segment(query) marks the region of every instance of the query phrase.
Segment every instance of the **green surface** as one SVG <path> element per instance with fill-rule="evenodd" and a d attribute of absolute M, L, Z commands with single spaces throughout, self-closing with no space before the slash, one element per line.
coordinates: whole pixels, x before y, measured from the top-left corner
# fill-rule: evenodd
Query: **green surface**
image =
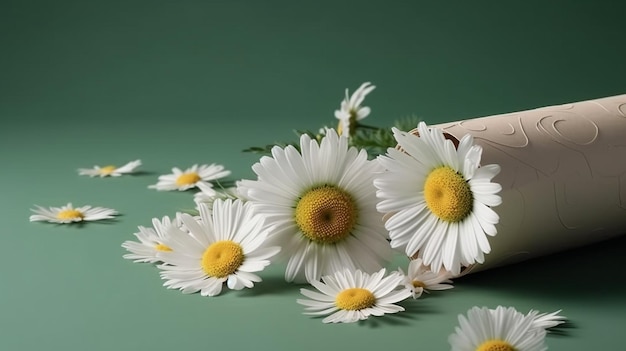
<path fill-rule="evenodd" d="M 450 2 L 413 1 L 379 2 L 206 1 L 56 1 L 3 1 L 0 5 L 0 208 L 3 222 L 0 262 L 0 324 L 2 350 L 129 350 L 220 349 L 315 350 L 448 349 L 447 338 L 457 324 L 456 316 L 474 306 L 511 305 L 524 312 L 532 308 L 547 312 L 559 309 L 572 320 L 569 328 L 547 338 L 551 350 L 619 349 L 626 315 L 626 275 L 619 264 L 626 244 L 624 237 L 588 247 L 458 279 L 453 290 L 402 303 L 409 312 L 352 325 L 322 325 L 321 320 L 301 315 L 303 309 L 296 302 L 299 287 L 282 282 L 282 264 L 261 272 L 265 280 L 254 289 L 208 298 L 163 288 L 156 267 L 123 260 L 121 242 L 131 239 L 138 225 L 149 225 L 151 219 L 193 206 L 191 193 L 157 192 L 146 188 L 174 166 L 187 167 L 194 163 L 221 163 L 233 171 L 234 178 L 249 178 L 258 156 L 240 152 L 245 148 L 293 138 L 292 128 L 317 128 L 332 121 L 346 86 L 353 90 L 363 81 L 371 81 L 378 87 L 366 101 L 373 111 L 367 122 L 383 126 L 400 117 L 416 114 L 431 124 L 626 93 L 624 6 L 619 1 L 529 1 L 506 4 L 494 1 Z M 69 202 L 111 207 L 123 213 L 114 223 L 92 223 L 79 227 L 27 222 L 33 205 L 59 206 Z M 143 174 L 113 179 L 78 177 L 76 168 L 124 162 L 141 158 Z"/>

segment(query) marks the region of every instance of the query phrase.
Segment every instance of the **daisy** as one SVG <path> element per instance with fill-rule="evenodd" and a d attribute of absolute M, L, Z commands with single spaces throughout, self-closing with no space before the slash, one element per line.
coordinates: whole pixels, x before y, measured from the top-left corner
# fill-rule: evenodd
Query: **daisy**
<path fill-rule="evenodd" d="M 533 318 L 533 327 L 545 329 L 549 329 L 557 326 L 561 324 L 566 322 L 567 318 L 558 314 L 562 311 L 560 310 L 550 313 L 538 313 L 538 311 L 531 310 L 527 315 Z"/>
<path fill-rule="evenodd" d="M 370 315 L 377 316 L 404 311 L 404 308 L 394 304 L 409 297 L 411 293 L 405 289 L 396 289 L 401 282 L 403 278 L 398 272 L 393 272 L 385 278 L 385 268 L 371 275 L 358 270 L 354 272 L 345 270 L 323 277 L 321 281 L 313 281 L 309 282 L 320 292 L 313 291 L 306 289 L 301 289 L 301 294 L 311 299 L 298 299 L 297 303 L 306 306 L 304 314 L 313 315 L 323 315 L 332 314 L 324 319 L 322 323 L 349 323 L 367 319 Z"/>
<path fill-rule="evenodd" d="M 213 164 L 209 165 L 204 165 L 198 166 L 197 164 L 183 171 L 177 167 L 172 168 L 172 174 L 163 175 L 159 176 L 157 184 L 148 186 L 149 188 L 161 191 L 167 191 L 176 190 L 183 191 L 192 188 L 197 187 L 200 182 L 212 187 L 212 184 L 208 182 L 228 176 L 231 172 L 227 170 L 226 171 L 222 165 Z"/>
<path fill-rule="evenodd" d="M 194 195 L 194 201 L 196 204 L 201 203 L 207 204 L 210 209 L 215 200 L 220 199 L 233 199 L 242 198 L 238 195 L 236 187 L 231 187 L 218 189 L 214 189 L 210 184 L 200 182 L 196 185 L 200 191 Z"/>
<path fill-rule="evenodd" d="M 119 167 L 112 165 L 101 167 L 96 165 L 94 168 L 88 169 L 82 168 L 78 169 L 79 175 L 87 175 L 91 177 L 99 176 L 100 177 L 104 177 L 108 176 L 117 177 L 126 174 L 133 173 L 135 169 L 141 165 L 141 160 L 136 160 L 127 163 L 123 166 Z"/>
<path fill-rule="evenodd" d="M 411 294 L 414 299 L 419 298 L 423 292 L 429 293 L 429 290 L 446 290 L 454 287 L 451 285 L 452 281 L 448 279 L 451 277 L 449 271 L 441 270 L 437 273 L 432 272 L 427 266 L 423 265 L 422 259 L 418 258 L 410 261 L 408 269 L 408 273 L 405 277 L 403 270 L 398 268 L 400 274 L 404 276 L 404 285 Z"/>
<path fill-rule="evenodd" d="M 547 350 L 545 343 L 545 337 L 546 333 L 544 329 L 533 327 L 533 318 L 524 315 L 511 307 L 498 306 L 494 311 L 484 307 L 474 307 L 468 311 L 467 317 L 459 315 L 459 326 L 455 328 L 455 333 L 449 336 L 448 340 L 452 351 L 540 351 Z"/>
<path fill-rule="evenodd" d="M 348 89 L 345 90 L 346 95 L 344 100 L 341 102 L 340 109 L 335 111 L 335 117 L 340 120 L 337 129 L 340 135 L 350 136 L 354 134 L 354 129 L 357 125 L 357 121 L 362 120 L 370 114 L 371 110 L 369 107 L 362 107 L 361 105 L 366 97 L 375 87 L 369 82 L 363 83 L 350 97 Z"/>
<path fill-rule="evenodd" d="M 384 227 L 381 214 L 377 212 L 375 190 L 372 184 L 375 173 L 382 170 L 377 162 L 368 160 L 366 151 L 348 147 L 348 138 L 339 136 L 331 128 L 320 143 L 305 134 L 300 137 L 300 153 L 293 145 L 282 148 L 275 146 L 272 150 L 272 157 L 264 156 L 252 167 L 259 179 L 239 181 L 238 191 L 254 204 L 255 208 L 276 226 L 270 238 L 280 245 L 288 260 L 285 275 L 286 281 L 317 281 L 321 277 L 347 268 L 351 270 L 361 269 L 366 272 L 378 271 L 392 254 Z"/>
<path fill-rule="evenodd" d="M 131 254 L 125 254 L 123 258 L 133 260 L 138 263 L 141 262 L 154 263 L 162 260 L 156 256 L 158 252 L 170 252 L 173 250 L 162 242 L 170 226 L 181 227 L 180 214 L 179 212 L 173 222 L 168 216 L 164 216 L 161 220 L 154 218 L 152 220 L 153 227 L 149 228 L 142 226 L 138 226 L 139 232 L 134 234 L 140 242 L 130 241 L 126 241 L 121 245 Z"/>
<path fill-rule="evenodd" d="M 196 219 L 187 214 L 182 214 L 180 218 L 188 232 L 170 225 L 167 236 L 162 241 L 173 251 L 157 253 L 157 257 L 165 263 L 158 266 L 165 286 L 171 289 L 180 289 L 184 293 L 194 293 L 199 291 L 204 296 L 214 296 L 220 294 L 224 281 L 230 289 L 239 290 L 253 287 L 254 282 L 260 282 L 261 278 L 253 273 L 261 271 L 271 262 L 267 260 L 279 252 L 280 248 L 265 245 L 268 229 L 262 217 L 252 213 L 250 204 L 228 199 L 229 200 L 216 200 L 211 213 L 206 205 L 199 204 L 200 219 Z"/>
<path fill-rule="evenodd" d="M 119 214 L 116 210 L 100 207 L 85 206 L 74 208 L 70 202 L 66 205 L 61 207 L 52 207 L 46 208 L 35 205 L 37 209 L 32 209 L 30 210 L 36 214 L 30 216 L 30 221 L 47 221 L 53 223 L 64 223 L 62 224 L 85 221 L 94 221 L 114 218 L 114 216 Z"/>
<path fill-rule="evenodd" d="M 496 226 L 500 217 L 490 208 L 501 204 L 501 197 L 497 194 L 501 189 L 500 185 L 490 180 L 501 171 L 498 165 L 479 166 L 482 150 L 479 145 L 473 145 L 473 137 L 468 134 L 461 139 L 456 150 L 452 141 L 445 139 L 442 130 L 435 128 L 430 129 L 421 121 L 418 126 L 419 136 L 392 128 L 399 149 L 388 148 L 387 154 L 377 158 L 387 171 L 379 175 L 374 181 L 379 199 L 378 210 L 386 214 L 385 228 L 389 231 L 392 247 L 402 249 L 411 257 L 422 257 L 424 265 L 429 265 L 433 271 L 439 271 L 443 267 L 458 276 L 461 267 L 483 262 L 485 253 L 491 252 L 487 237 L 496 235 Z"/>

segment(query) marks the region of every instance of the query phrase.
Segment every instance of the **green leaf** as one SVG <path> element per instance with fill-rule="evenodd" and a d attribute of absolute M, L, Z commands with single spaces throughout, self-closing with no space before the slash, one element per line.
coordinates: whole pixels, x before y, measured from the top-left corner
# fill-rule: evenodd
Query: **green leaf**
<path fill-rule="evenodd" d="M 397 144 L 390 127 L 377 127 L 360 124 L 356 124 L 354 135 L 350 137 L 349 145 L 357 148 L 366 150 L 370 159 L 372 159 L 386 152 L 388 148 L 393 148 Z M 271 155 L 271 149 L 276 146 L 283 148 L 290 145 L 300 151 L 299 140 L 290 142 L 278 142 L 274 144 L 269 144 L 262 147 L 252 147 L 242 151 L 249 152 L 265 155 Z M 393 126 L 403 131 L 409 131 L 416 128 L 420 119 L 415 116 L 410 116 L 395 121 Z M 294 133 L 299 137 L 305 134 L 314 139 L 320 141 L 323 135 L 317 132 L 313 132 L 308 130 L 294 130 Z"/>

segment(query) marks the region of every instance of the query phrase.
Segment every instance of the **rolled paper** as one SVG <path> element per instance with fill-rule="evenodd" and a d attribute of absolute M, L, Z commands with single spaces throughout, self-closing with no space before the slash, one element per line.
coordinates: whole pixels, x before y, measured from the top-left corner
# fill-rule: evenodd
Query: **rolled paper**
<path fill-rule="evenodd" d="M 481 145 L 483 149 L 481 164 L 499 164 L 502 171 L 492 180 L 502 185 L 502 204 L 494 208 L 500 217 L 496 237 L 489 237 L 491 252 L 485 256 L 485 262 L 465 270 L 471 272 L 508 264 L 588 244 L 626 233 L 626 94 L 605 98 L 505 114 L 434 125 L 458 140 L 467 134 L 472 135 L 476 144 Z"/>

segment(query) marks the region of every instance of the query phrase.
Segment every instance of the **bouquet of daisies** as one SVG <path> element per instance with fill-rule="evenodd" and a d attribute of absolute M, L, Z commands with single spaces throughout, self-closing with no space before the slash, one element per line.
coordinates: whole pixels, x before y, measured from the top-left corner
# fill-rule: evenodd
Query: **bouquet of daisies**
<path fill-rule="evenodd" d="M 405 310 L 398 302 L 433 291 L 453 288 L 451 279 L 475 270 L 492 267 L 621 234 L 626 224 L 626 198 L 622 190 L 624 164 L 610 161 L 626 158 L 626 149 L 617 147 L 626 130 L 626 95 L 534 110 L 431 126 L 414 118 L 400 120 L 391 128 L 371 127 L 362 121 L 372 113 L 363 101 L 376 87 L 366 82 L 350 95 L 348 89 L 336 113 L 336 128 L 325 127 L 316 132 L 297 131 L 300 140 L 246 149 L 263 155 L 252 167 L 257 179 L 225 180 L 232 173 L 220 164 L 196 165 L 183 169 L 175 167 L 149 188 L 161 191 L 194 191 L 195 211 L 152 219 L 152 227 L 139 226 L 135 241 L 123 242 L 127 260 L 156 264 L 166 287 L 205 296 L 219 296 L 225 287 L 238 291 L 262 282 L 262 271 L 273 262 L 285 262 L 285 281 L 310 285 L 300 289 L 306 314 L 325 316 L 324 323 L 352 322 Z M 545 332 L 565 321 L 558 311 L 548 314 L 531 311 L 525 315 L 513 309 L 500 306 L 494 309 L 476 307 L 459 317 L 459 326 L 449 340 L 453 350 L 543 350 Z M 70 202 L 67 206 L 35 209 L 30 221 L 48 221 L 62 224 L 111 219 L 119 213 L 112 209 L 91 206 L 73 207 Z M 95 177 L 121 176 L 135 171 L 142 163 L 138 159 L 120 167 L 110 166 L 78 169 L 80 175 Z M 394 254 L 407 257 L 406 269 L 386 270 Z"/>
<path fill-rule="evenodd" d="M 307 283 L 317 290 L 301 289 L 302 294 L 310 299 L 298 300 L 310 314 L 331 314 L 324 322 L 351 322 L 404 309 L 396 303 L 410 297 L 418 298 L 425 292 L 453 288 L 451 278 L 460 274 L 464 268 L 483 261 L 490 248 L 488 238 L 496 234 L 497 214 L 492 208 L 501 204 L 500 185 L 491 181 L 500 172 L 497 165 L 481 165 L 481 149 L 469 135 L 454 143 L 442 131 L 412 119 L 400 121 L 393 128 L 379 128 L 365 125 L 363 121 L 372 111 L 363 105 L 365 98 L 376 87 L 365 82 L 350 96 L 349 90 L 336 113 L 337 128 L 323 128 L 316 132 L 300 131 L 298 141 L 247 149 L 264 155 L 252 167 L 257 179 L 241 179 L 225 187 L 222 180 L 231 174 L 221 165 L 195 165 L 186 169 L 172 168 L 172 174 L 160 175 L 158 183 L 149 187 L 158 190 L 177 190 L 200 189 L 194 196 L 198 213 L 179 213 L 173 218 L 154 219 L 152 228 L 140 227 L 136 236 L 140 241 L 127 241 L 122 246 L 131 252 L 124 257 L 139 262 L 157 263 L 167 287 L 209 296 L 219 295 L 224 285 L 231 289 L 250 288 L 262 280 L 259 273 L 273 261 L 285 262 L 285 278 L 287 282 Z M 407 256 L 407 267 L 387 272 L 387 267 L 395 252 Z"/>

